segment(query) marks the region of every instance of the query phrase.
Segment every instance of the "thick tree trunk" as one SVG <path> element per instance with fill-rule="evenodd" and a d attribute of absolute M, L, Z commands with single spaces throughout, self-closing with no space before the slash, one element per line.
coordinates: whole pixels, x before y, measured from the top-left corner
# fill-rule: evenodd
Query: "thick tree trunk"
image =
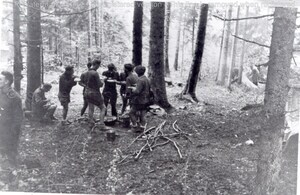
<path fill-rule="evenodd" d="M 243 71 L 244 63 L 245 47 L 245 43 L 247 42 L 243 41 L 242 46 L 241 56 L 240 61 L 239 73 L 238 84 L 241 84 L 242 83 L 242 79 Z M 245 22 L 243 30 L 243 37 L 245 40 L 246 36 L 246 31 L 248 26 L 248 22 L 249 21 L 245 20 Z M 246 15 L 245 17 L 247 18 L 249 15 L 249 6 L 247 6 L 246 11 Z"/>
<path fill-rule="evenodd" d="M 180 11 L 180 16 L 178 24 L 177 40 L 177 42 L 175 56 L 174 66 L 173 66 L 175 71 L 179 70 L 178 69 L 179 52 L 180 42 L 181 26 L 182 14 L 183 14 L 182 7 Z"/>
<path fill-rule="evenodd" d="M 133 54 L 132 61 L 133 65 L 142 65 L 142 35 L 143 13 L 143 2 L 141 1 L 135 1 L 134 4 L 134 8 L 133 27 Z"/>
<path fill-rule="evenodd" d="M 27 82 L 26 105 L 26 109 L 31 110 L 31 104 L 32 94 L 36 88 L 37 89 L 41 84 L 41 42 L 42 44 L 41 35 L 41 19 L 40 4 L 40 0 L 27 0 L 27 35 L 28 39 L 27 52 Z"/>
<path fill-rule="evenodd" d="M 21 80 L 23 77 L 21 73 L 23 69 L 22 60 L 21 46 L 20 35 L 20 4 L 19 0 L 14 0 L 13 3 L 13 19 L 14 27 L 13 25 L 14 41 L 14 83 L 14 87 L 16 91 L 20 93 L 21 87 Z"/>
<path fill-rule="evenodd" d="M 261 149 L 259 153 L 259 160 L 257 168 L 256 186 L 254 193 L 258 195 L 276 194 L 276 183 L 278 179 L 278 174 L 280 170 L 281 158 L 282 139 L 281 132 L 284 126 L 285 107 L 288 94 L 288 83 L 290 67 L 292 56 L 294 39 L 296 26 L 297 10 L 296 8 L 275 8 L 271 45 L 270 50 L 270 61 L 268 69 L 264 103 L 264 110 L 267 115 L 266 119 L 267 123 L 266 128 L 261 130 L 260 141 Z"/>
<path fill-rule="evenodd" d="M 222 61 L 221 66 L 219 72 L 218 84 L 225 85 L 226 74 L 227 68 L 227 64 L 229 52 L 229 44 L 230 36 L 231 22 L 229 21 L 227 21 L 226 33 L 225 34 L 224 47 Z M 228 13 L 228 18 L 230 19 L 232 15 L 232 6 L 230 6 Z"/>
<path fill-rule="evenodd" d="M 169 29 L 170 25 L 171 11 L 171 3 L 169 2 L 167 3 L 166 16 L 166 21 L 165 30 L 165 34 L 164 55 L 165 75 L 165 76 L 169 77 L 170 76 L 169 59 Z"/>
<path fill-rule="evenodd" d="M 161 2 L 151 2 L 151 13 L 150 36 L 150 41 L 149 64 L 149 76 L 151 84 L 155 97 L 155 102 L 164 109 L 168 110 L 172 108 L 168 101 L 167 96 L 165 83 L 164 70 L 164 29 L 165 7 L 165 3 Z"/>
<path fill-rule="evenodd" d="M 230 65 L 228 74 L 227 83 L 228 88 L 232 87 L 231 86 L 232 78 L 233 69 L 235 68 L 236 52 L 237 44 L 238 40 L 235 36 L 234 38 L 234 41 L 232 47 L 232 52 L 231 65 Z M 239 22 L 237 19 L 235 27 L 235 35 L 238 36 L 239 26 Z M 240 11 L 240 7 L 238 5 L 237 12 L 237 17 L 235 18 L 239 18 Z"/>
<path fill-rule="evenodd" d="M 202 4 L 201 6 L 201 10 L 198 29 L 196 47 L 193 59 L 193 61 L 187 82 L 187 83 L 183 92 L 183 94 L 190 94 L 193 99 L 197 102 L 199 101 L 196 97 L 196 88 L 202 60 L 202 58 L 204 50 L 205 39 L 206 31 L 207 20 L 208 10 L 208 4 Z"/>

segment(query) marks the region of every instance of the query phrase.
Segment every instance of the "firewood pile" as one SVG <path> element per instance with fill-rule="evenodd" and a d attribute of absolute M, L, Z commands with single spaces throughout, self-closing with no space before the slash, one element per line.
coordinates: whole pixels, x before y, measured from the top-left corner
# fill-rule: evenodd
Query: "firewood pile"
<path fill-rule="evenodd" d="M 173 125 L 168 127 L 170 128 L 166 128 L 166 121 L 163 121 L 160 125 L 148 128 L 147 128 L 139 135 L 128 145 L 126 149 L 130 148 L 134 143 L 139 141 L 143 143 L 141 148 L 133 152 L 132 152 L 128 155 L 123 155 L 122 151 L 118 150 L 120 157 L 118 164 L 122 164 L 133 159 L 133 160 L 137 160 L 141 157 L 143 153 L 150 152 L 154 151 L 156 148 L 166 146 L 164 145 L 172 144 L 178 155 L 181 160 L 183 157 L 180 147 L 179 143 L 174 139 L 182 137 L 186 139 L 190 142 L 193 143 L 190 137 L 192 135 L 183 131 L 177 124 L 177 120 L 171 124 Z M 172 129 L 172 134 L 169 129 Z"/>

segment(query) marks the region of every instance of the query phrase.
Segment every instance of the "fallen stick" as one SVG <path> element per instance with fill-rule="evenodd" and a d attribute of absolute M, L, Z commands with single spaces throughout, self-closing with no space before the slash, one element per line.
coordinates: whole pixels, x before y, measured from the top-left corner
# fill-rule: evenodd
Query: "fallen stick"
<path fill-rule="evenodd" d="M 147 142 L 138 152 L 136 156 L 134 158 L 136 161 L 138 159 L 140 155 L 143 151 L 147 145 Z"/>
<path fill-rule="evenodd" d="M 156 127 L 153 127 L 149 128 L 149 129 L 145 131 L 134 139 L 127 147 L 126 150 L 128 148 L 136 141 L 141 137 L 155 128 Z"/>
<path fill-rule="evenodd" d="M 173 140 L 167 137 L 163 137 L 166 139 L 172 142 L 177 151 L 181 160 L 183 157 L 177 143 Z"/>

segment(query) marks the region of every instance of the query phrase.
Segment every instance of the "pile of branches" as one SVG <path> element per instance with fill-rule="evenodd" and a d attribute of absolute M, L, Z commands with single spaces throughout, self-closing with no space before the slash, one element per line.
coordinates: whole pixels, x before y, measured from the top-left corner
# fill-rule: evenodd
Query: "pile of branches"
<path fill-rule="evenodd" d="M 176 124 L 177 120 L 172 124 L 173 133 L 164 133 L 163 129 L 166 123 L 166 121 L 164 121 L 156 127 L 145 128 L 145 130 L 132 141 L 127 148 L 127 149 L 131 146 L 137 141 L 141 141 L 144 143 L 142 147 L 138 150 L 128 155 L 124 156 L 120 150 L 118 151 L 121 158 L 118 164 L 121 164 L 128 160 L 132 159 L 137 160 L 141 157 L 141 154 L 147 152 L 151 152 L 156 148 L 164 146 L 168 144 L 172 144 L 176 150 L 181 160 L 183 158 L 183 156 L 178 143 L 173 139 L 175 138 L 182 137 L 193 143 L 189 136 L 191 136 L 191 135 L 185 132 Z"/>

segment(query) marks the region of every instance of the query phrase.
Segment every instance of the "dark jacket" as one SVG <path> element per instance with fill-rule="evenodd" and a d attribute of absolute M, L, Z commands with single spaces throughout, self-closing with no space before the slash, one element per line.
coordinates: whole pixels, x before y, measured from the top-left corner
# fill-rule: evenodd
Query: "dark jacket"
<path fill-rule="evenodd" d="M 45 96 L 45 92 L 39 87 L 34 92 L 32 98 L 32 110 L 33 114 L 37 117 L 43 117 L 45 114 L 47 110 L 47 104 L 48 102 Z"/>
<path fill-rule="evenodd" d="M 64 97 L 65 97 L 69 98 L 70 96 L 71 89 L 77 84 L 74 80 L 75 78 L 74 76 L 70 76 L 65 74 L 63 74 L 60 76 L 59 83 L 59 96 Z"/>
<path fill-rule="evenodd" d="M 119 81 L 126 81 L 126 79 L 128 76 L 125 72 L 121 72 L 123 73 L 120 73 Z M 120 90 L 120 94 L 122 95 L 126 94 L 126 84 L 121 84 Z"/>
<path fill-rule="evenodd" d="M 140 77 L 139 76 L 137 83 L 136 89 L 132 91 L 132 95 L 134 98 L 134 102 L 133 100 L 132 104 L 136 104 L 147 105 L 149 102 L 150 86 L 150 82 L 148 78 L 144 75 Z"/>
<path fill-rule="evenodd" d="M 0 91 L 0 131 L 1 135 L 0 136 L 3 136 L 2 132 L 5 131 L 20 131 L 20 129 L 23 117 L 22 102 L 20 97 L 19 94 L 10 87 L 9 88 L 5 88 L 1 90 Z"/>
<path fill-rule="evenodd" d="M 102 73 L 103 76 L 108 77 L 106 78 L 104 83 L 105 83 L 103 91 L 103 93 L 106 92 L 117 93 L 116 86 L 116 82 L 109 82 L 106 80 L 114 80 L 118 81 L 119 79 L 119 73 L 115 71 L 111 71 L 107 70 Z"/>
<path fill-rule="evenodd" d="M 100 89 L 103 85 L 102 80 L 101 82 L 100 77 L 97 71 L 92 69 L 88 71 L 86 77 L 86 86 L 87 88 L 95 91 L 100 92 Z"/>

